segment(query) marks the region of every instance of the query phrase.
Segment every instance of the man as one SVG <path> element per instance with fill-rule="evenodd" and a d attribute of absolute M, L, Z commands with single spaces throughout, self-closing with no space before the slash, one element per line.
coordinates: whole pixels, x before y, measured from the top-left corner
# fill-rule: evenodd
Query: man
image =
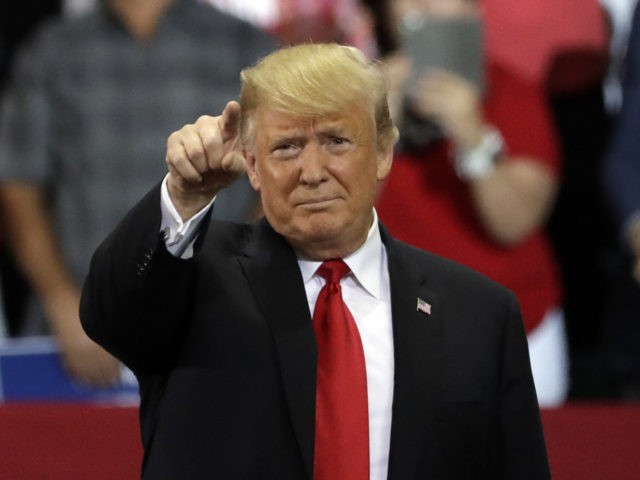
<path fill-rule="evenodd" d="M 389 174 L 397 131 L 389 116 L 384 75 L 356 49 L 332 44 L 311 44 L 280 50 L 244 72 L 240 103 L 229 102 L 220 117 L 202 117 L 170 136 L 167 146 L 168 177 L 140 202 L 96 252 L 82 296 L 81 319 L 88 334 L 134 370 L 142 387 L 141 426 L 145 451 L 143 478 L 407 479 L 412 478 L 549 479 L 548 465 L 521 317 L 513 294 L 466 268 L 394 240 L 376 218 L 373 203 L 378 185 Z M 204 221 L 216 194 L 243 174 L 245 166 L 252 185 L 260 194 L 266 219 L 249 225 Z M 341 281 L 323 278 L 330 266 L 345 263 L 350 271 Z M 327 330 L 346 327 L 345 338 L 327 339 Z M 324 301 L 343 292 L 345 308 Z M 354 360 L 330 363 L 348 350 Z M 358 371 L 358 349 L 364 357 L 363 371 Z M 341 316 L 345 324 L 321 322 Z M 334 339 L 344 350 L 332 350 Z M 342 382 L 335 392 L 331 381 Z"/>
<path fill-rule="evenodd" d="M 155 160 L 163 153 L 165 135 L 211 108 L 222 109 L 228 97 L 237 95 L 239 70 L 273 49 L 274 43 L 263 32 L 209 7 L 190 0 L 103 0 L 92 13 L 77 18 L 54 21 L 39 31 L 29 48 L 20 57 L 4 99 L 0 132 L 0 196 L 7 223 L 7 237 L 18 263 L 39 301 L 20 330 L 19 335 L 55 334 L 66 368 L 75 380 L 92 385 L 112 384 L 118 378 L 119 364 L 85 336 L 77 316 L 81 283 L 86 275 L 92 251 L 134 202 L 153 185 L 150 179 L 162 174 L 164 167 Z M 237 219 L 247 218 L 258 200 L 246 180 L 227 191 L 217 215 Z"/>

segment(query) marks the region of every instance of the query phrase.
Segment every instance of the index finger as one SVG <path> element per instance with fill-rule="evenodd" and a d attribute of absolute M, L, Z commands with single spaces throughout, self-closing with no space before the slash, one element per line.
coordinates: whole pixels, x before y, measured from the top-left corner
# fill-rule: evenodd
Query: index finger
<path fill-rule="evenodd" d="M 227 142 L 229 140 L 234 138 L 238 135 L 240 123 L 241 111 L 240 104 L 236 101 L 229 101 L 226 105 L 219 119 L 219 127 L 222 133 L 222 138 L 223 142 Z"/>

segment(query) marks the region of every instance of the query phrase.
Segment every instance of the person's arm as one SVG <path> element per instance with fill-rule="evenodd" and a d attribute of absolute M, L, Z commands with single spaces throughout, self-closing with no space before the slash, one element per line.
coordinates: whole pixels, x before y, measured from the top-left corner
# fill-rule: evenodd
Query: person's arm
<path fill-rule="evenodd" d="M 66 370 L 76 379 L 89 385 L 105 385 L 113 383 L 119 376 L 119 363 L 97 345 L 90 341 L 81 329 L 78 316 L 79 289 L 68 272 L 61 257 L 47 211 L 43 188 L 50 165 L 50 120 L 58 112 L 53 112 L 47 87 L 52 75 L 48 59 L 55 60 L 48 48 L 55 43 L 48 38 L 50 30 L 42 29 L 35 35 L 33 43 L 29 43 L 25 51 L 18 52 L 11 74 L 11 79 L 3 93 L 0 123 L 0 174 L 1 180 L 0 193 L 8 243 L 14 253 L 17 262 L 42 304 L 46 318 L 56 338 Z"/>
<path fill-rule="evenodd" d="M 545 223 L 553 205 L 558 187 L 556 178 L 546 169 L 529 157 L 498 160 L 494 168 L 485 175 L 469 181 L 478 216 L 487 234 L 500 244 L 507 246 L 517 244 Z"/>
<path fill-rule="evenodd" d="M 173 256 L 185 259 L 190 259 L 193 255 L 195 241 L 200 233 L 202 222 L 207 216 L 214 203 L 215 197 L 203 208 L 186 221 L 182 219 L 171 199 L 167 186 L 168 174 L 161 184 L 161 199 L 160 203 L 161 211 L 161 230 L 166 248 Z"/>
<path fill-rule="evenodd" d="M 119 379 L 119 362 L 87 337 L 81 327 L 78 314 L 80 295 L 79 289 L 64 266 L 45 207 L 44 193 L 40 187 L 24 183 L 3 182 L 0 186 L 0 198 L 7 227 L 7 237 L 18 264 L 26 276 L 43 306 L 47 320 L 56 339 L 67 371 L 76 379 L 85 384 L 99 386 L 114 384 Z"/>
<path fill-rule="evenodd" d="M 476 152 L 480 155 L 494 155 L 471 175 L 465 175 L 458 170 L 460 178 L 469 183 L 479 220 L 485 229 L 486 234 L 502 245 L 508 246 L 520 242 L 546 221 L 556 196 L 557 180 L 553 173 L 534 159 L 524 156 L 509 156 L 509 151 L 482 152 L 483 141 L 488 132 L 495 128 L 488 124 L 482 113 L 479 92 L 468 82 L 457 75 L 441 70 L 432 70 L 422 77 L 418 85 L 415 105 L 421 113 L 434 119 L 451 139 L 459 155 L 463 157 Z"/>
<path fill-rule="evenodd" d="M 177 216 L 174 225 L 184 225 L 185 241 L 190 244 L 190 224 L 195 228 L 192 233 L 201 234 L 208 228 L 207 211 L 217 193 L 245 173 L 245 161 L 238 139 L 240 107 L 237 102 L 230 102 L 220 117 L 205 116 L 175 132 L 168 138 L 166 162 L 169 170 L 165 187 L 159 185 L 137 204 L 95 252 L 82 293 L 80 312 L 82 325 L 88 334 L 120 359 L 137 374 L 164 371 L 172 362 L 179 350 L 189 316 L 195 301 L 197 252 L 195 258 L 184 258 L 179 251 L 171 252 L 173 239 L 168 241 L 163 218 Z M 162 198 L 164 187 L 173 213 L 163 211 L 167 205 Z"/>

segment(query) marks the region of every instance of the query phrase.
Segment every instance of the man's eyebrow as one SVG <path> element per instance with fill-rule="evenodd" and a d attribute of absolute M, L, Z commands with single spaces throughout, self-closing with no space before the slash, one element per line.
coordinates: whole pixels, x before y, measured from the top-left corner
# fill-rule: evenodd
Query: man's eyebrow
<path fill-rule="evenodd" d="M 320 134 L 342 134 L 350 132 L 351 130 L 348 125 L 341 123 L 335 123 L 331 124 L 322 125 L 317 128 L 317 132 Z"/>
<path fill-rule="evenodd" d="M 271 145 L 280 143 L 285 142 L 296 142 L 301 140 L 305 137 L 302 133 L 296 130 L 292 130 L 291 132 L 287 132 L 275 134 L 268 140 Z"/>

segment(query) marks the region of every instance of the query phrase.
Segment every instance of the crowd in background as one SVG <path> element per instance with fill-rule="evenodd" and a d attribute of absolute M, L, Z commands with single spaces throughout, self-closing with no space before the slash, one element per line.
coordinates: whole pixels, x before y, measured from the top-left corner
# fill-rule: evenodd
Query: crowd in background
<path fill-rule="evenodd" d="M 371 57 L 386 62 L 397 97 L 395 118 L 404 134 L 389 184 L 383 187 L 378 208 L 382 220 L 398 238 L 464 262 L 512 288 L 520 297 L 531 346 L 550 312 L 558 312 L 556 347 L 538 354 L 546 360 L 541 375 L 567 368 L 565 389 L 550 405 L 572 398 L 640 400 L 640 136 L 633 133 L 640 123 L 639 87 L 640 27 L 634 0 L 557 1 L 547 5 L 535 0 L 480 0 L 484 84 L 475 89 L 457 75 L 426 79 L 413 67 L 421 93 L 406 94 L 413 63 L 398 26 L 427 4 L 442 5 L 449 0 L 317 0 L 164 0 L 160 2 L 105 0 L 53 0 L 2 4 L 0 35 L 0 201 L 1 291 L 0 336 L 53 333 L 59 341 L 70 372 L 85 383 L 112 383 L 115 361 L 84 337 L 77 322 L 77 295 L 92 251 L 132 203 L 162 177 L 164 140 L 169 133 L 201 114 L 214 112 L 237 94 L 239 70 L 276 46 L 309 41 L 335 41 L 355 45 Z M 260 215 L 255 196 L 246 188 L 229 195 L 228 208 L 218 208 L 220 214 L 238 222 Z M 501 143 L 494 155 L 500 163 L 477 166 L 472 154 L 486 126 L 496 127 Z M 405 132 L 418 131 L 424 139 L 424 118 L 436 118 L 432 142 L 418 146 Z M 69 284 L 62 297 L 49 292 Z M 438 95 L 445 105 L 434 105 L 434 88 Z M 144 3 L 156 3 L 156 9 L 144 9 Z M 449 111 L 459 103 L 465 112 Z M 407 98 L 417 111 L 406 109 Z"/>

